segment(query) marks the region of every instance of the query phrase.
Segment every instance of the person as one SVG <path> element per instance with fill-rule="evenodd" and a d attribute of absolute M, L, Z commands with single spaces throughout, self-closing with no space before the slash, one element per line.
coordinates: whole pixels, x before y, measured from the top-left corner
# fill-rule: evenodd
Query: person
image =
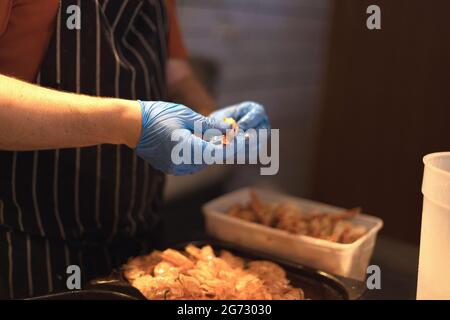
<path fill-rule="evenodd" d="M 207 148 L 209 143 L 192 133 L 194 123 L 199 122 L 203 130 L 210 128 L 225 130 L 222 117 L 234 117 L 242 129 L 270 127 L 264 107 L 256 103 L 246 102 L 214 111 L 216 104 L 196 79 L 187 61 L 187 52 L 182 42 L 173 1 L 155 0 L 40 0 L 1 0 L 0 8 L 0 297 L 13 299 L 40 295 L 67 289 L 67 267 L 74 264 L 80 267 L 83 282 L 108 273 L 131 256 L 149 250 L 153 243 L 152 234 L 158 224 L 157 212 L 160 208 L 165 174 L 190 174 L 202 169 L 206 164 L 174 164 L 170 156 L 174 143 L 170 137 L 177 128 L 183 132 L 182 141 L 191 147 Z"/>

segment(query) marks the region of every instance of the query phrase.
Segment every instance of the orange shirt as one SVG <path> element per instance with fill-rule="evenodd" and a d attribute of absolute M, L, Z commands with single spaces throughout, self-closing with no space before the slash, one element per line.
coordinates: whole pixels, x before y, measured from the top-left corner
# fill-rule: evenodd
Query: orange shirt
<path fill-rule="evenodd" d="M 31 82 L 34 81 L 44 58 L 54 29 L 54 25 L 59 6 L 59 0 L 0 0 L 0 74 L 3 74 Z M 184 46 L 176 17 L 174 0 L 166 0 L 169 22 L 169 58 L 185 59 L 187 56 L 187 52 Z"/>

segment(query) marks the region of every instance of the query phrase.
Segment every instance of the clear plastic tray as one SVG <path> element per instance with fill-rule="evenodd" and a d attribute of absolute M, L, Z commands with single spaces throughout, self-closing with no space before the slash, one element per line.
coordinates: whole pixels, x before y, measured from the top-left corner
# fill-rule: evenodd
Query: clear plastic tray
<path fill-rule="evenodd" d="M 369 230 L 366 234 L 351 244 L 336 243 L 303 235 L 296 235 L 277 229 L 246 221 L 226 215 L 227 210 L 235 203 L 246 203 L 249 199 L 249 191 L 254 190 L 263 201 L 274 202 L 288 201 L 297 205 L 303 212 L 316 212 L 339 213 L 344 209 L 312 201 L 280 194 L 272 191 L 262 190 L 255 188 L 243 188 L 210 201 L 203 206 L 203 210 L 208 234 L 218 239 L 232 243 L 243 248 L 247 248 L 279 258 L 302 264 L 316 269 L 359 280 L 363 280 L 366 275 L 366 270 L 374 249 L 377 234 L 383 224 L 381 219 L 364 214 L 359 215 L 351 220 L 357 224 L 363 225 Z"/>

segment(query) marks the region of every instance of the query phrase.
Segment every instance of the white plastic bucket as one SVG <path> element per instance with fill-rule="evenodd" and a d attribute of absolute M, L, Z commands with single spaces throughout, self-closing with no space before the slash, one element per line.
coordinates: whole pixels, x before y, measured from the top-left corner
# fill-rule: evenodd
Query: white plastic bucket
<path fill-rule="evenodd" d="M 450 152 L 442 152 L 430 154 L 424 157 L 423 161 L 425 166 L 422 186 L 423 200 L 422 220 L 420 246 L 419 266 L 417 290 L 417 299 L 450 299 Z"/>

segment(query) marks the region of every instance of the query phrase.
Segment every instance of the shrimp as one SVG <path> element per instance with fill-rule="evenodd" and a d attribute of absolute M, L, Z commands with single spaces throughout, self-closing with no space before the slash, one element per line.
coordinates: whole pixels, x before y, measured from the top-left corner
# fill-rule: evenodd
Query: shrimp
<path fill-rule="evenodd" d="M 226 123 L 231 125 L 231 129 L 227 130 L 225 135 L 219 136 L 215 136 L 211 138 L 210 142 L 214 144 L 218 144 L 227 145 L 232 141 L 237 134 L 239 130 L 239 126 L 236 121 L 232 118 L 227 117 L 222 120 Z"/>
<path fill-rule="evenodd" d="M 304 213 L 294 204 L 288 202 L 276 203 L 264 203 L 252 189 L 249 193 L 250 199 L 246 204 L 234 204 L 228 211 L 228 215 L 242 219 L 247 221 L 261 224 L 265 226 L 277 228 L 293 234 L 305 235 L 339 243 L 350 243 L 355 241 L 367 232 L 366 227 L 354 223 L 348 220 L 356 216 L 360 213 L 361 209 L 357 208 L 337 213 Z"/>
<path fill-rule="evenodd" d="M 176 266 L 186 269 L 193 268 L 194 264 L 191 260 L 184 255 L 182 254 L 178 251 L 171 249 L 167 249 L 160 254 L 161 257 Z"/>
<path fill-rule="evenodd" d="M 299 299 L 303 297 L 301 289 L 291 286 L 283 269 L 274 263 L 266 261 L 254 261 L 247 264 L 242 258 L 238 257 L 227 251 L 222 251 L 220 256 L 216 256 L 211 246 L 205 246 L 200 248 L 190 245 L 185 248 L 185 252 L 168 249 L 162 252 L 153 253 L 148 256 L 132 259 L 123 269 L 128 271 L 125 275 L 128 281 L 149 299 Z M 141 264 L 146 261 L 152 263 L 151 268 Z M 155 257 L 160 259 L 158 263 L 154 265 Z"/>

